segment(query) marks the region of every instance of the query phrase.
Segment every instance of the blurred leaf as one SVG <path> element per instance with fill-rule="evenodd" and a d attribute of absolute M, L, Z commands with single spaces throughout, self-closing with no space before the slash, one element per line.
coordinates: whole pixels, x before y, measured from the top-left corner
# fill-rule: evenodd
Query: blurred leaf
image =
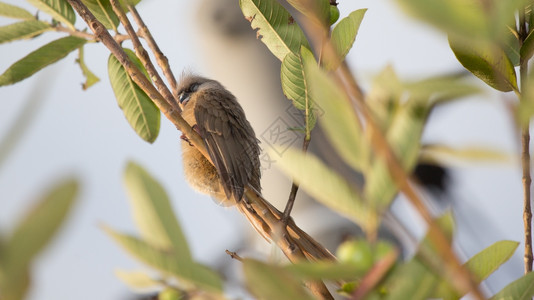
<path fill-rule="evenodd" d="M 0 16 L 1 16 L 18 19 L 28 20 L 35 19 L 35 18 L 36 17 L 26 10 L 17 6 L 16 6 L 2 2 L 0 2 Z"/>
<path fill-rule="evenodd" d="M 420 261 L 416 259 L 412 259 L 412 260 L 395 268 L 384 284 L 387 290 L 387 295 L 383 298 L 388 300 L 397 299 L 401 300 L 408 299 L 415 300 L 422 299 L 420 300 L 428 299 L 434 289 L 438 283 L 438 278 Z"/>
<path fill-rule="evenodd" d="M 468 260 L 464 265 L 473 275 L 475 282 L 479 283 L 486 279 L 491 274 L 495 271 L 513 255 L 519 244 L 518 242 L 510 241 L 499 241 L 483 250 Z M 432 298 L 451 299 L 456 299 L 463 295 L 457 295 L 454 289 L 449 284 L 443 281 L 432 295 Z"/>
<path fill-rule="evenodd" d="M 127 72 L 118 60 L 111 54 L 108 61 L 108 71 L 111 84 L 119 106 L 122 110 L 129 123 L 136 133 L 144 140 L 152 144 L 159 134 L 160 124 L 160 113 L 157 107 L 146 94 L 130 77 Z M 140 70 L 144 70 L 140 62 L 133 52 L 128 49 L 124 49 L 132 61 Z"/>
<path fill-rule="evenodd" d="M 330 169 L 322 162 L 318 158 L 311 154 L 305 154 L 301 151 L 290 148 L 284 151 L 277 164 L 278 167 L 286 174 L 295 180 L 300 187 L 317 200 L 331 209 L 347 217 L 362 227 L 365 231 L 375 231 L 378 222 L 376 214 L 361 198 L 358 191 L 352 187 L 339 175 Z M 271 155 L 275 155 L 276 151 L 270 150 Z M 278 149 L 281 154 L 283 149 Z"/>
<path fill-rule="evenodd" d="M 523 43 L 523 44 L 520 49 L 520 55 L 523 59 L 528 60 L 531 58 L 534 53 L 534 30 L 531 30 L 531 31 Z"/>
<path fill-rule="evenodd" d="M 478 37 L 483 37 L 489 35 L 488 30 L 488 20 L 484 14 L 484 10 L 479 1 L 471 0 L 436 0 L 432 1 L 422 0 L 398 0 L 399 3 L 408 13 L 441 29 L 448 33 L 452 33 L 463 36 Z"/>
<path fill-rule="evenodd" d="M 299 53 L 301 46 L 309 47 L 305 36 L 297 23 L 293 19 L 286 9 L 276 1 L 248 0 L 240 0 L 239 3 L 244 16 L 251 24 L 252 29 L 257 31 L 257 36 L 281 62 L 289 52 Z"/>
<path fill-rule="evenodd" d="M 302 284 L 281 267 L 270 265 L 251 259 L 245 259 L 243 262 L 244 273 L 247 281 L 247 285 L 255 296 L 261 299 L 277 299 L 281 300 L 308 299 L 314 299 L 303 289 Z"/>
<path fill-rule="evenodd" d="M 82 88 L 84 91 L 101 80 L 95 75 L 95 74 L 91 72 L 85 63 L 84 56 L 84 50 L 83 46 L 79 48 L 79 58 L 77 59 L 77 63 L 79 64 L 83 74 L 86 78 L 86 82 L 82 84 Z"/>
<path fill-rule="evenodd" d="M 160 287 L 161 283 L 153 279 L 144 272 L 142 271 L 131 271 L 115 270 L 115 274 L 120 280 L 133 289 L 145 289 L 149 288 Z"/>
<path fill-rule="evenodd" d="M 181 259 L 175 255 L 155 248 L 142 240 L 132 236 L 118 233 L 107 227 L 104 227 L 105 232 L 109 235 L 123 248 L 136 258 L 144 263 L 165 273 L 176 277 L 184 281 L 183 283 L 187 283 L 195 285 L 212 292 L 220 292 L 222 289 L 222 284 L 218 275 L 211 270 L 201 265 L 185 259 Z"/>
<path fill-rule="evenodd" d="M 44 22 L 35 20 L 29 20 L 25 21 L 19 22 L 4 26 L 0 27 L 0 44 L 17 40 L 24 39 L 28 39 L 38 35 L 46 31 L 51 29 L 50 25 Z"/>
<path fill-rule="evenodd" d="M 517 80 L 514 66 L 506 54 L 501 48 L 485 43 L 476 43 L 464 40 L 449 37 L 449 42 L 450 46 L 460 63 L 468 70 L 487 84 L 492 87 L 500 91 L 506 92 L 510 91 L 517 90 Z"/>
<path fill-rule="evenodd" d="M 306 138 L 309 138 L 311 130 L 314 128 L 317 118 L 317 113 L 314 109 L 315 106 L 310 94 L 310 85 L 305 76 L 304 71 L 304 59 L 315 62 L 313 55 L 308 49 L 302 47 L 300 55 L 292 52 L 288 53 L 282 62 L 281 69 L 281 79 L 283 91 L 287 98 L 293 101 L 293 105 L 298 109 L 304 112 L 306 132 Z"/>
<path fill-rule="evenodd" d="M 358 118 L 355 114 L 353 109 L 341 88 L 329 78 L 327 74 L 318 67 L 314 60 L 304 60 L 305 72 L 305 78 L 311 88 L 311 96 L 315 101 L 316 105 L 324 112 L 320 124 L 325 131 L 328 138 L 342 158 L 353 168 L 357 170 L 361 170 L 367 168 L 368 158 L 368 147 L 365 139 L 362 133 Z"/>
<path fill-rule="evenodd" d="M 493 300 L 511 300 L 509 299 L 518 300 L 531 300 L 534 295 L 534 272 L 531 272 L 509 284 L 500 291 L 490 299 Z"/>
<path fill-rule="evenodd" d="M 367 9 L 360 9 L 355 11 L 354 11 L 340 21 L 334 28 L 331 34 L 331 39 L 334 46 L 337 51 L 340 61 L 338 62 L 342 62 L 352 47 L 357 35 L 359 28 Z M 325 69 L 336 69 L 339 65 L 332 62 L 326 65 Z"/>
<path fill-rule="evenodd" d="M 57 185 L 49 192 L 31 209 L 14 231 L 6 246 L 5 253 L 6 260 L 9 272 L 19 272 L 27 269 L 32 260 L 50 241 L 66 218 L 75 200 L 79 187 L 78 181 L 72 180 L 68 180 Z"/>
<path fill-rule="evenodd" d="M 304 262 L 292 264 L 285 267 L 287 271 L 302 279 L 316 279 L 331 280 L 354 279 L 363 275 L 367 272 L 359 266 L 354 264 L 320 261 L 315 262 Z"/>
<path fill-rule="evenodd" d="M 173 252 L 180 259 L 192 261 L 191 253 L 190 253 L 186 239 L 177 220 L 167 195 L 162 186 L 145 170 L 141 166 L 129 161 L 124 174 L 124 180 L 132 206 L 134 218 L 144 240 L 153 246 L 159 249 Z"/>
<path fill-rule="evenodd" d="M 423 80 L 403 84 L 410 97 L 409 101 L 414 101 L 430 107 L 448 101 L 472 95 L 480 92 L 480 89 L 476 86 L 465 81 L 465 75 L 470 73 L 464 72 L 461 73 L 431 77 Z"/>
<path fill-rule="evenodd" d="M 512 156 L 501 151 L 476 146 L 457 149 L 449 147 L 446 145 L 425 145 L 422 149 L 420 159 L 421 161 L 432 162 L 445 162 L 448 166 L 454 161 L 474 162 L 485 161 L 501 162 L 505 163 L 514 161 Z"/>
<path fill-rule="evenodd" d="M 166 288 L 158 294 L 158 300 L 180 300 L 185 298 L 189 296 L 183 295 L 180 293 L 181 292 L 171 288 L 170 288 Z M 196 299 L 193 295 L 192 299 Z"/>
<path fill-rule="evenodd" d="M 28 268 L 23 269 L 17 271 L 17 273 L 12 272 L 9 274 L 3 274 L 2 266 L 0 264 L 0 288 L 2 300 L 21 300 L 26 299 L 26 295 L 30 286 L 30 273 Z"/>
<path fill-rule="evenodd" d="M 34 51 L 10 66 L 0 77 L 0 86 L 3 86 L 13 84 L 29 77 L 38 71 L 47 66 L 58 61 L 66 56 L 71 52 L 80 47 L 88 41 L 84 39 L 69 36 L 51 42 Z"/>
<path fill-rule="evenodd" d="M 102 24 L 108 29 L 116 30 L 119 23 L 119 20 L 113 10 L 109 0 L 82 0 L 82 1 Z"/>
<path fill-rule="evenodd" d="M 74 30 L 75 29 L 74 25 L 76 20 L 76 16 L 73 9 L 67 1 L 68 0 L 26 0 L 31 4 L 40 10 L 48 14 L 58 21 L 66 25 L 70 28 Z"/>

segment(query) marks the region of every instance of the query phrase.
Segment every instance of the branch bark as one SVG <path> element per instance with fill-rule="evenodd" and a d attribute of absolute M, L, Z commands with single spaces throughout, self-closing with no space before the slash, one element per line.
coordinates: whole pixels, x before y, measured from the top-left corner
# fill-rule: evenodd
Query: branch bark
<path fill-rule="evenodd" d="M 530 138 L 529 121 L 521 128 L 521 155 L 522 173 L 523 195 L 523 210 L 524 232 L 525 245 L 524 252 L 524 272 L 527 273 L 532 271 L 533 260 L 532 239 L 532 220 L 531 197 L 531 183 L 530 158 L 530 149 L 529 151 Z M 521 93 L 519 96 L 519 101 L 524 101 L 523 96 L 528 88 L 527 77 L 528 79 L 528 62 L 529 61 L 520 56 L 520 66 Z M 519 10 L 519 28 L 518 32 L 521 46 L 528 35 L 526 27 L 525 12 L 524 8 Z"/>

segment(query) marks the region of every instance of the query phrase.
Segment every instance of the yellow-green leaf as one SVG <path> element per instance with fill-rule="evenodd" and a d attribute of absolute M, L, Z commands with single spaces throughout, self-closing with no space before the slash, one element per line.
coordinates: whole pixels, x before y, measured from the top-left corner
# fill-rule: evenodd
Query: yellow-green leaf
<path fill-rule="evenodd" d="M 318 201 L 340 214 L 345 216 L 359 225 L 366 231 L 371 231 L 375 230 L 378 223 L 377 215 L 366 202 L 361 199 L 359 192 L 356 187 L 352 187 L 339 175 L 329 168 L 315 156 L 311 154 L 306 154 L 301 151 L 290 148 L 284 151 L 278 150 L 282 154 L 276 165 L 286 174 L 295 180 L 300 186 L 304 190 Z M 271 155 L 275 155 L 276 151 L 270 150 Z"/>
<path fill-rule="evenodd" d="M 27 21 L 23 21 L 0 27 L 0 44 L 17 40 L 24 39 L 28 39 L 38 35 L 46 31 L 51 29 L 50 25 L 44 22 L 35 20 L 29 20 Z"/>
<path fill-rule="evenodd" d="M 244 16 L 251 23 L 251 27 L 257 32 L 257 36 L 279 60 L 283 60 L 289 52 L 293 52 L 298 53 L 302 45 L 309 48 L 307 40 L 299 26 L 293 19 L 287 10 L 280 4 L 276 1 L 268 0 L 240 0 L 239 3 Z"/>
<path fill-rule="evenodd" d="M 119 19 L 114 12 L 109 0 L 81 0 L 89 9 L 93 14 L 106 28 L 116 30 L 119 23 Z"/>
<path fill-rule="evenodd" d="M 72 29 L 75 29 L 74 26 L 76 20 L 76 16 L 73 9 L 67 1 L 68 0 L 26 0 L 31 4 L 40 10 L 50 15 L 55 19 L 60 22 L 66 25 Z"/>
<path fill-rule="evenodd" d="M 341 63 L 352 47 L 357 35 L 359 28 L 367 9 L 360 9 L 355 11 L 354 11 L 340 21 L 334 28 L 331 35 L 331 40 L 337 52 L 338 58 Z M 325 67 L 328 69 L 334 69 L 338 67 L 338 64 L 333 63 L 327 63 Z"/>
<path fill-rule="evenodd" d="M 119 106 L 122 110 L 127 120 L 136 133 L 144 140 L 152 144 L 159 134 L 160 124 L 160 113 L 157 107 L 141 88 L 132 80 L 127 72 L 118 60 L 111 54 L 108 60 L 108 73 L 113 90 Z M 132 61 L 139 69 L 145 71 L 141 63 L 132 51 L 128 49 L 124 49 Z"/>
<path fill-rule="evenodd" d="M 84 56 L 84 50 L 83 46 L 79 48 L 79 57 L 77 60 L 78 64 L 79 64 L 83 74 L 86 78 L 86 82 L 82 84 L 82 88 L 84 91 L 101 80 L 92 72 L 89 69 L 85 63 Z"/>
<path fill-rule="evenodd" d="M 1 16 L 18 19 L 26 20 L 35 19 L 35 18 L 36 17 L 26 10 L 16 6 L 2 2 L 0 2 L 0 16 Z"/>
<path fill-rule="evenodd" d="M 250 259 L 245 259 L 243 262 L 243 267 L 248 287 L 257 298 L 264 299 L 293 300 L 298 299 L 313 299 L 304 289 L 301 283 L 288 272 L 280 267 L 263 263 L 262 262 Z"/>
<path fill-rule="evenodd" d="M 133 289 L 145 289 L 157 287 L 161 286 L 161 283 L 153 279 L 143 271 L 131 271 L 115 270 L 115 274 L 120 280 Z"/>
<path fill-rule="evenodd" d="M 182 231 L 166 193 L 162 186 L 145 170 L 141 166 L 129 161 L 124 174 L 124 181 L 132 206 L 134 218 L 144 240 L 156 248 L 173 252 L 181 259 L 192 260 L 187 241 Z"/>
<path fill-rule="evenodd" d="M 85 39 L 69 36 L 51 42 L 34 51 L 12 65 L 0 76 L 0 86 L 13 84 L 29 77 L 38 71 L 47 66 L 58 61 L 87 42 Z"/>

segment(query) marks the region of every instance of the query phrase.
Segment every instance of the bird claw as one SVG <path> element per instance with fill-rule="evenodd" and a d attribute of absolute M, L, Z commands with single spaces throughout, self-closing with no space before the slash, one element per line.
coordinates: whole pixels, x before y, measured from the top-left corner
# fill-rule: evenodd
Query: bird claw
<path fill-rule="evenodd" d="M 193 145 L 189 139 L 185 134 L 182 134 L 180 138 L 185 141 L 190 145 L 188 146 L 193 146 Z"/>

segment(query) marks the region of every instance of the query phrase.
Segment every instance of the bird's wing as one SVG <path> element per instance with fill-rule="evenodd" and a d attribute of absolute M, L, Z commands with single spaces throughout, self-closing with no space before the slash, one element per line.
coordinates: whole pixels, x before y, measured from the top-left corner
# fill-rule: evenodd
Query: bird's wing
<path fill-rule="evenodd" d="M 206 145 L 210 157 L 214 164 L 221 179 L 223 188 L 229 200 L 233 194 L 238 202 L 242 198 L 245 186 L 251 181 L 258 182 L 255 188 L 259 189 L 259 157 L 260 149 L 253 130 L 247 120 L 242 109 L 233 96 L 227 92 L 210 90 L 200 92 L 195 108 L 195 117 L 197 124 L 197 128 Z"/>

